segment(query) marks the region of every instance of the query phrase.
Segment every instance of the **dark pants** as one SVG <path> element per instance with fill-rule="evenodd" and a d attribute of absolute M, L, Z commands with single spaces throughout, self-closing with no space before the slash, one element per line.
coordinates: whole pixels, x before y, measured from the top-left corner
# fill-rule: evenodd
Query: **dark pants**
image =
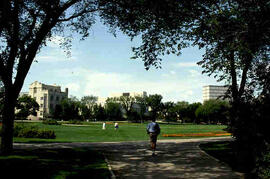
<path fill-rule="evenodd" d="M 151 148 L 154 149 L 156 148 L 157 136 L 159 136 L 155 133 L 149 133 L 150 139 Z"/>

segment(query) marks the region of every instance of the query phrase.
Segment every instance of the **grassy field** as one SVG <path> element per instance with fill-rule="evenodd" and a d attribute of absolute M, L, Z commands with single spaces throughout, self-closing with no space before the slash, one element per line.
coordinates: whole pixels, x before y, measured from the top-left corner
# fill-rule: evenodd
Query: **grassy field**
<path fill-rule="evenodd" d="M 14 142 L 101 142 L 124 141 L 131 141 L 148 140 L 148 136 L 146 133 L 146 128 L 147 124 L 129 123 L 119 123 L 119 129 L 114 131 L 114 125 L 111 123 L 106 125 L 106 130 L 102 130 L 102 123 L 91 123 L 89 122 L 82 126 L 52 125 L 47 125 L 40 123 L 23 123 L 26 125 L 37 125 L 41 128 L 51 129 L 55 131 L 56 135 L 56 139 L 43 139 L 21 138 L 14 138 Z M 162 134 L 194 133 L 215 132 L 222 132 L 226 126 L 222 125 L 180 125 L 164 124 L 160 124 L 161 130 L 161 134 L 158 139 L 169 139 L 184 138 L 182 137 L 162 137 Z"/>

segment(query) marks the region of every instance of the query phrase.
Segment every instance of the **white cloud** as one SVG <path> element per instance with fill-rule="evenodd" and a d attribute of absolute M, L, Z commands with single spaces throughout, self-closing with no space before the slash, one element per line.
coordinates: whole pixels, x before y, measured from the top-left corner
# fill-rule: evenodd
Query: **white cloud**
<path fill-rule="evenodd" d="M 61 53 L 58 55 L 43 56 L 41 55 L 42 56 L 37 56 L 36 59 L 38 62 L 55 62 L 70 61 L 74 61 L 75 59 L 75 57 L 67 58 L 63 53 L 63 51 L 61 55 Z"/>
<path fill-rule="evenodd" d="M 189 70 L 189 72 L 191 75 L 191 77 L 196 77 L 201 76 L 201 73 L 199 71 L 195 70 Z"/>
<path fill-rule="evenodd" d="M 80 88 L 80 85 L 76 83 L 69 83 L 65 85 L 66 86 L 64 87 L 69 89 L 69 91 L 74 92 L 79 92 Z"/>
<path fill-rule="evenodd" d="M 186 76 L 179 76 L 173 75 L 163 78 L 154 77 L 150 79 L 142 76 L 138 76 L 131 74 L 127 73 L 105 72 L 87 69 L 85 68 L 73 68 L 69 69 L 62 69 L 52 72 L 55 74 L 56 78 L 63 79 L 63 81 L 76 81 L 72 83 L 68 83 L 64 86 L 70 88 L 70 93 L 80 98 L 81 97 L 87 95 L 93 95 L 101 97 L 108 97 L 111 93 L 122 92 L 140 92 L 145 91 L 149 94 L 162 94 L 164 101 L 174 101 L 174 102 L 183 100 L 188 101 L 201 101 L 202 95 L 201 91 L 203 85 L 209 83 L 209 79 L 205 78 L 204 76 L 200 75 L 199 71 L 193 70 L 187 71 L 192 75 Z M 170 72 L 167 74 L 171 74 Z M 160 75 L 161 77 L 164 75 Z"/>
<path fill-rule="evenodd" d="M 197 67 L 198 65 L 194 62 L 181 62 L 174 64 L 174 66 L 180 68 L 193 67 Z"/>

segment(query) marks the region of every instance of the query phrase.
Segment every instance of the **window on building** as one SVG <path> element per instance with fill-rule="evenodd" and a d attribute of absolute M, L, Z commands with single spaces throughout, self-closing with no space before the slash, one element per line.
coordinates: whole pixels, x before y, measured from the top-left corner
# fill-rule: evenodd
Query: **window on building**
<path fill-rule="evenodd" d="M 59 96 L 56 96 L 56 101 L 59 101 Z"/>
<path fill-rule="evenodd" d="M 40 104 L 41 109 L 43 106 L 43 104 Z"/>
<path fill-rule="evenodd" d="M 40 116 L 43 116 L 43 112 L 40 112 Z"/>
<path fill-rule="evenodd" d="M 43 97 L 40 97 L 40 100 L 43 100 Z"/>
<path fill-rule="evenodd" d="M 34 93 L 37 93 L 37 88 L 35 86 L 33 90 L 34 90 Z"/>
<path fill-rule="evenodd" d="M 123 96 L 130 96 L 130 93 L 123 93 Z"/>
<path fill-rule="evenodd" d="M 50 100 L 54 100 L 54 96 L 52 94 L 50 97 Z"/>

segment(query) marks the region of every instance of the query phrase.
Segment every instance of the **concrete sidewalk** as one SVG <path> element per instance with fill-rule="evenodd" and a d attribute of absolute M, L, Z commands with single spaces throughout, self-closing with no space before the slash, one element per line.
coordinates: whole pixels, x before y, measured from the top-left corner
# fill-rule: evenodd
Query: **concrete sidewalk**
<path fill-rule="evenodd" d="M 151 151 L 149 149 L 149 143 L 145 141 L 141 142 L 120 142 L 98 143 L 76 143 L 42 144 L 15 144 L 15 148 L 36 147 L 60 148 L 79 147 L 88 147 L 96 150 L 103 151 L 108 160 L 113 172 L 117 178 L 153 178 L 157 179 L 162 178 L 186 178 L 207 179 L 211 178 L 226 179 L 243 178 L 243 175 L 233 172 L 226 164 L 222 163 L 200 150 L 198 146 L 201 143 L 216 141 L 233 140 L 229 137 L 220 137 L 218 138 L 185 139 L 171 140 L 159 140 L 157 146 L 157 151 L 156 149 L 157 156 L 153 157 Z"/>

